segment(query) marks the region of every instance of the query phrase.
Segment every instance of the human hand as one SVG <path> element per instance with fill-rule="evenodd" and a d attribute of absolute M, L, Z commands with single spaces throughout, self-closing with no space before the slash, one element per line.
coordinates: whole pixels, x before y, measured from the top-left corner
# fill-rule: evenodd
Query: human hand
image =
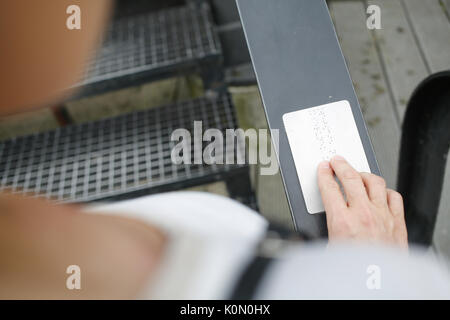
<path fill-rule="evenodd" d="M 345 240 L 374 243 L 381 243 L 399 246 L 406 249 L 408 247 L 406 226 L 404 216 L 403 199 L 398 192 L 386 188 L 386 184 L 383 178 L 369 173 L 358 173 L 346 160 L 339 156 L 335 156 L 330 162 L 322 162 L 318 169 L 318 182 L 326 213 L 329 238 L 330 243 Z M 334 173 L 343 186 L 346 197 L 346 201 L 340 189 L 339 185 L 334 178 Z"/>

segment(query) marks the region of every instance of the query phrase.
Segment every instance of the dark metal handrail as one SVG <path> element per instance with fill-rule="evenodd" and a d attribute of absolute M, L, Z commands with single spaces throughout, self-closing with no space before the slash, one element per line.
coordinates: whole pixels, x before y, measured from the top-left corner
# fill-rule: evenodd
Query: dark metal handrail
<path fill-rule="evenodd" d="M 404 196 L 406 220 L 409 236 L 409 242 L 427 246 L 431 244 L 438 213 L 439 205 L 443 186 L 445 170 L 450 143 L 450 71 L 445 71 L 430 76 L 421 83 L 411 97 L 404 120 L 398 178 L 398 190 Z"/>

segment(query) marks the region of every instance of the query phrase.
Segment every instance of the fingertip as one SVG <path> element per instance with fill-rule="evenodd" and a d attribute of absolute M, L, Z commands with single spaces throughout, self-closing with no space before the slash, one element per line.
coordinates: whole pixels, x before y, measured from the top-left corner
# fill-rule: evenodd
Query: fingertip
<path fill-rule="evenodd" d="M 404 213 L 404 208 L 403 199 L 401 195 L 401 194 L 396 191 L 391 189 L 387 189 L 387 197 L 388 205 L 391 210 L 394 214 L 398 214 L 403 215 Z"/>
<path fill-rule="evenodd" d="M 331 162 L 342 161 L 346 161 L 344 157 L 343 159 L 343 157 L 339 155 L 335 155 L 331 160 Z"/>
<path fill-rule="evenodd" d="M 318 169 L 321 170 L 327 170 L 331 169 L 330 163 L 327 161 L 323 161 L 319 164 Z"/>
<path fill-rule="evenodd" d="M 334 177 L 334 172 L 329 161 L 324 161 L 319 164 L 318 169 L 318 183 L 319 189 L 327 216 L 331 214 L 335 211 L 341 212 L 346 206 L 345 201 L 339 186 Z"/>
<path fill-rule="evenodd" d="M 341 156 L 337 155 L 336 155 L 331 158 L 329 164 L 330 162 L 330 165 L 333 169 L 338 166 L 339 166 L 340 163 L 345 162 L 347 161 Z"/>
<path fill-rule="evenodd" d="M 322 179 L 332 174 L 332 170 L 330 162 L 326 161 L 322 161 L 318 166 L 317 170 L 318 178 L 321 179 Z"/>

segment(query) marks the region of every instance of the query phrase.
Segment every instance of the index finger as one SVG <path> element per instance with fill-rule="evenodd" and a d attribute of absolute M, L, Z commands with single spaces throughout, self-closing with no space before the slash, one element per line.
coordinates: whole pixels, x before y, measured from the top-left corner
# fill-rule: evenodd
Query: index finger
<path fill-rule="evenodd" d="M 350 206 L 363 200 L 368 199 L 368 195 L 361 176 L 345 159 L 340 156 L 336 156 L 331 159 L 331 164 L 334 171 L 337 177 L 342 184 L 344 190 L 347 197 L 347 200 Z"/>
<path fill-rule="evenodd" d="M 338 184 L 334 178 L 333 170 L 331 168 L 329 162 L 322 162 L 318 168 L 318 183 L 323 202 L 327 216 L 343 210 L 348 209 L 342 193 L 340 189 Z"/>

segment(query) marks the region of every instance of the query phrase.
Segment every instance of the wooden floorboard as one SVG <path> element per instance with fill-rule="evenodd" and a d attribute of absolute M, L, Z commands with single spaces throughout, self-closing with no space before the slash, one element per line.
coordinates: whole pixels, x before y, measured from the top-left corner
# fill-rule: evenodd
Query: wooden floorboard
<path fill-rule="evenodd" d="M 413 91 L 424 78 L 428 76 L 429 72 L 427 69 L 426 64 L 418 46 L 412 27 L 409 22 L 401 0 L 371 0 L 366 3 L 378 5 L 381 9 L 382 15 L 382 29 L 372 31 L 376 40 L 377 46 L 387 77 L 387 81 L 390 87 L 390 91 L 393 96 L 399 121 L 401 122 L 405 113 L 407 104 L 411 96 Z"/>
<path fill-rule="evenodd" d="M 362 1 L 334 1 L 329 3 L 330 11 L 332 15 L 343 52 L 347 62 L 364 115 L 381 171 L 386 180 L 389 187 L 395 187 L 396 183 L 398 155 L 400 139 L 400 128 L 394 110 L 393 102 L 390 95 L 388 86 L 374 40 L 366 26 L 366 8 Z"/>
<path fill-rule="evenodd" d="M 442 3 L 446 9 L 447 13 L 447 16 L 450 17 L 450 0 L 442 0 Z"/>
<path fill-rule="evenodd" d="M 417 35 L 422 50 L 430 67 L 431 72 L 436 72 L 450 69 L 450 25 L 448 17 L 446 13 L 445 8 L 440 0 L 403 0 L 413 26 Z"/>
<path fill-rule="evenodd" d="M 433 243 L 435 248 L 438 252 L 442 254 L 450 260 L 450 196 L 450 161 L 447 160 L 446 172 L 445 175 L 444 184 L 441 196 L 440 206 L 433 239 Z"/>

